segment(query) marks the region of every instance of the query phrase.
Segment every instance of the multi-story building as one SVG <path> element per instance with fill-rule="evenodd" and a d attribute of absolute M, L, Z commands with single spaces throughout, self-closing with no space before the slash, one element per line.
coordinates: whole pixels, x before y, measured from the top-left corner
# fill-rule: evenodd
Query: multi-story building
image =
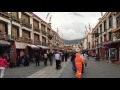
<path fill-rule="evenodd" d="M 8 52 L 9 50 L 11 58 L 13 59 L 11 60 L 15 62 L 17 55 L 19 54 L 20 57 L 20 53 L 23 51 L 27 53 L 31 53 L 28 51 L 33 49 L 35 50 L 39 49 L 39 46 L 44 46 L 46 48 L 50 48 L 51 50 L 53 46 L 58 46 L 57 44 L 61 43 L 62 45 L 62 39 L 60 39 L 60 36 L 51 28 L 51 24 L 46 22 L 36 15 L 34 13 L 30 12 L 0 12 L 0 45 L 0 50 L 2 55 L 5 51 Z M 8 51 L 6 51 L 5 47 L 8 47 Z M 32 49 L 27 48 L 25 47 L 29 47 Z M 44 47 L 40 47 L 42 48 Z"/>
<path fill-rule="evenodd" d="M 90 33 L 92 33 L 91 29 L 87 30 L 86 29 L 85 37 L 82 43 L 83 48 L 82 49 L 83 53 L 91 53 L 92 47 L 92 34 Z"/>
<path fill-rule="evenodd" d="M 81 52 L 80 51 L 80 45 L 78 44 L 69 44 L 65 45 L 66 50 L 68 50 L 72 52 L 73 51 Z"/>
<path fill-rule="evenodd" d="M 102 60 L 104 60 L 105 59 L 113 61 L 120 60 L 120 56 L 119 52 L 120 54 L 119 45 L 120 45 L 119 42 L 120 44 L 119 39 L 119 20 L 120 20 L 119 18 L 120 14 L 117 12 L 106 12 L 103 17 L 99 19 L 99 21 L 95 27 L 92 32 L 93 33 L 92 40 L 93 43 L 92 48 L 94 48 L 97 55 L 98 53 Z"/>

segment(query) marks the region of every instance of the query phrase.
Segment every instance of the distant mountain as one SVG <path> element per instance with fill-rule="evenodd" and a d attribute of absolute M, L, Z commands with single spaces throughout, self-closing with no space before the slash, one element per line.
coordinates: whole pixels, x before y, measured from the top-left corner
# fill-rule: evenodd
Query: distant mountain
<path fill-rule="evenodd" d="M 81 39 L 69 40 L 64 40 L 64 43 L 67 44 L 76 44 L 81 43 L 79 42 L 85 38 L 83 38 Z"/>

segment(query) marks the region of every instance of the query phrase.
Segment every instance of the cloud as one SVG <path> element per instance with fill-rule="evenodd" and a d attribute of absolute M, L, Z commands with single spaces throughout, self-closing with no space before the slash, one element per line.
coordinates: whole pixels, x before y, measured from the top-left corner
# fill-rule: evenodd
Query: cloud
<path fill-rule="evenodd" d="M 86 28 L 85 30 L 85 25 L 86 25 L 88 29 L 89 27 L 89 22 L 91 26 L 91 28 L 94 28 L 98 21 L 98 17 L 99 18 L 101 17 L 101 13 L 99 12 L 49 12 L 52 17 L 51 21 L 53 30 L 57 31 L 57 27 L 58 27 L 60 36 L 64 39 L 70 40 L 83 38 L 85 34 Z M 48 20 L 50 19 L 46 20 L 46 16 L 48 12 L 35 12 L 36 14 L 44 20 L 46 21 L 50 21 Z"/>
<path fill-rule="evenodd" d="M 81 14 L 76 12 L 71 12 L 73 13 L 69 13 L 75 16 L 81 17 L 85 17 Z"/>

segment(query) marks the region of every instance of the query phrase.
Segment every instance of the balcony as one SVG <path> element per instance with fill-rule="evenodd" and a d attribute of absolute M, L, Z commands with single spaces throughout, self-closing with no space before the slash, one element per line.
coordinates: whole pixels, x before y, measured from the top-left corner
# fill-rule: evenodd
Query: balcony
<path fill-rule="evenodd" d="M 33 27 L 34 29 L 34 31 L 39 32 L 40 32 L 40 29 L 37 27 Z"/>
<path fill-rule="evenodd" d="M 48 46 L 47 43 L 42 42 L 43 47 L 44 46 Z"/>
<path fill-rule="evenodd" d="M 12 20 L 19 23 L 21 22 L 19 18 L 14 16 L 11 16 Z"/>
<path fill-rule="evenodd" d="M 29 23 L 24 21 L 23 19 L 22 24 L 22 25 L 26 27 L 31 29 L 32 28 L 32 24 Z"/>
<path fill-rule="evenodd" d="M 44 30 L 42 30 L 42 34 L 46 35 L 48 33 Z"/>
<path fill-rule="evenodd" d="M 9 16 L 8 12 L 0 12 L 0 16 L 8 19 L 10 18 L 10 14 Z"/>
<path fill-rule="evenodd" d="M 34 40 L 34 44 L 37 45 L 41 45 L 41 42 L 38 40 Z"/>
<path fill-rule="evenodd" d="M 24 37 L 20 37 L 18 41 L 21 42 L 32 44 L 33 42 L 31 38 Z"/>
<path fill-rule="evenodd" d="M 119 39 L 120 39 L 120 30 L 118 30 L 114 32 L 114 36 L 116 40 Z"/>
<path fill-rule="evenodd" d="M 47 35 L 50 40 L 53 38 L 53 35 L 48 33 Z"/>
<path fill-rule="evenodd" d="M 18 36 L 11 36 L 11 40 L 12 39 L 16 41 L 20 41 Z"/>
<path fill-rule="evenodd" d="M 0 34 L 0 40 L 10 40 L 11 39 L 10 36 L 10 35 L 3 34 L 5 35 Z"/>

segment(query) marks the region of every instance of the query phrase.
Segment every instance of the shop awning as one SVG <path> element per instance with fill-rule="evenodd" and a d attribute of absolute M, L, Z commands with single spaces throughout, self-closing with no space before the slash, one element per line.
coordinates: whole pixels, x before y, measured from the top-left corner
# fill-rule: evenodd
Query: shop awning
<path fill-rule="evenodd" d="M 16 48 L 17 49 L 25 49 L 27 45 L 27 43 L 17 42 L 15 42 Z"/>
<path fill-rule="evenodd" d="M 3 45 L 10 45 L 10 42 L 2 40 L 0 40 L 0 44 Z"/>
<path fill-rule="evenodd" d="M 39 49 L 39 47 L 35 45 L 33 45 L 27 44 L 27 46 L 31 47 L 33 49 Z"/>
<path fill-rule="evenodd" d="M 113 41 L 111 41 L 103 43 L 103 45 L 108 45 L 113 43 Z"/>
<path fill-rule="evenodd" d="M 40 48 L 45 49 L 51 49 L 49 47 L 40 45 L 36 45 Z"/>

